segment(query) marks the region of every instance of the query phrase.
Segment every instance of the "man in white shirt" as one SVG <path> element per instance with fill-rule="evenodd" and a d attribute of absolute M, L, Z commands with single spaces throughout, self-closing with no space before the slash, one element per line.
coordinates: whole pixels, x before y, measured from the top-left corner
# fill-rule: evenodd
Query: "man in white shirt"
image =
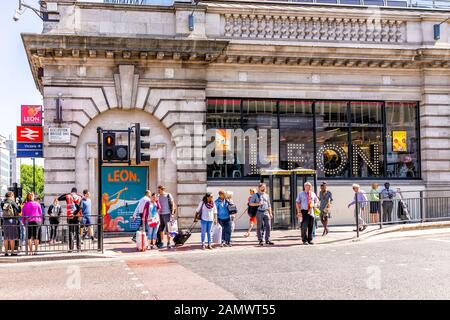
<path fill-rule="evenodd" d="M 150 201 L 151 201 L 151 192 L 150 190 L 146 190 L 144 197 L 142 197 L 139 201 L 137 206 L 133 214 L 132 219 L 133 223 L 136 219 L 138 214 L 140 216 L 141 220 L 141 226 L 145 229 L 143 230 L 147 229 L 142 224 L 143 218 L 142 220 L 145 204 Z M 132 239 L 134 242 L 136 238 L 136 234 L 135 233 Z"/>

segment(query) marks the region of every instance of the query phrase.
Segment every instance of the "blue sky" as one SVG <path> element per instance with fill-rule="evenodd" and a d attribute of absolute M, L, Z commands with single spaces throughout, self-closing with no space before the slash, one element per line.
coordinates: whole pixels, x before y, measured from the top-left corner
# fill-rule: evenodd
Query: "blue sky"
<path fill-rule="evenodd" d="M 40 93 L 37 89 L 33 80 L 20 35 L 21 32 L 36 33 L 41 33 L 42 29 L 42 22 L 36 14 L 27 9 L 17 22 L 14 22 L 12 18 L 18 5 L 18 0 L 1 0 L 0 9 L 0 42 L 2 45 L 0 52 L 0 64 L 1 68 L 0 77 L 0 95 L 1 99 L 0 134 L 7 137 L 12 133 L 15 133 L 15 127 L 20 124 L 20 104 L 42 104 L 42 97 Z M 38 7 L 38 0 L 29 0 L 25 3 Z"/>

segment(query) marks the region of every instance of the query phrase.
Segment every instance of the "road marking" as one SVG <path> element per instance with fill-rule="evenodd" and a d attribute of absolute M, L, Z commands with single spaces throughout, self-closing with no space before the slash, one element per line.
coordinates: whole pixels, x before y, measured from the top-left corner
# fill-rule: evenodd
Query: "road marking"
<path fill-rule="evenodd" d="M 386 261 L 382 259 L 383 260 L 379 260 L 380 263 L 384 263 Z"/>
<path fill-rule="evenodd" d="M 140 283 L 136 284 L 136 287 L 142 287 L 145 285 L 143 284 Z"/>
<path fill-rule="evenodd" d="M 345 255 L 350 255 L 351 253 L 350 252 L 346 252 Z"/>
<path fill-rule="evenodd" d="M 424 268 L 424 271 L 431 271 L 434 269 L 428 268 Z"/>
<path fill-rule="evenodd" d="M 136 278 L 131 278 L 132 281 L 137 281 L 139 279 L 135 277 Z"/>
<path fill-rule="evenodd" d="M 402 267 L 407 266 L 407 264 L 401 263 L 400 264 L 396 264 L 396 266 L 401 266 Z"/>
<path fill-rule="evenodd" d="M 450 240 L 438 239 L 426 239 L 429 241 L 443 242 L 450 243 Z"/>
<path fill-rule="evenodd" d="M 149 294 L 149 291 L 143 291 L 140 293 L 145 294 Z"/>
<path fill-rule="evenodd" d="M 134 275 L 134 272 L 129 272 L 128 275 Z"/>
<path fill-rule="evenodd" d="M 362 256 L 360 257 L 362 258 L 366 258 L 368 257 L 364 255 Z"/>

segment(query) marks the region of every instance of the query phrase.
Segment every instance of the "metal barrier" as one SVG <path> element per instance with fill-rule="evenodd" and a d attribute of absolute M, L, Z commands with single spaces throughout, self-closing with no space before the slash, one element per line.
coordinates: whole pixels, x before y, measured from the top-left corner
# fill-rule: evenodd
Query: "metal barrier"
<path fill-rule="evenodd" d="M 364 226 L 379 225 L 380 229 L 385 225 L 439 221 L 450 220 L 450 190 L 427 190 L 425 191 L 407 191 L 395 192 L 395 196 L 391 199 L 382 197 L 381 193 L 378 195 L 379 201 L 358 201 L 355 193 L 355 222 L 358 238 L 360 229 Z"/>
<path fill-rule="evenodd" d="M 1 222 L 0 229 L 0 252 L 4 253 L 5 243 L 4 234 L 7 228 L 15 227 L 17 230 L 18 239 L 15 240 L 15 249 L 21 254 L 29 255 L 29 251 L 28 240 L 32 233 L 36 232 L 39 243 L 37 252 L 49 254 L 66 252 L 90 252 L 103 250 L 103 238 L 101 234 L 99 238 L 99 224 L 102 220 L 95 216 L 91 216 L 91 223 L 88 227 L 81 222 L 75 223 L 66 216 L 60 216 L 58 225 L 52 222 L 47 215 L 44 221 L 36 226 L 31 222 L 29 217 L 17 217 L 13 218 L 15 226 L 11 226 L 11 222 L 7 222 L 9 226 L 5 225 L 5 220 L 11 220 L 4 218 L 0 218 Z M 88 231 L 89 227 L 92 228 L 93 240 L 89 238 Z M 80 240 L 79 248 L 77 244 L 77 233 Z M 33 242 L 33 251 L 35 250 Z M 72 241 L 72 247 L 70 244 Z"/>

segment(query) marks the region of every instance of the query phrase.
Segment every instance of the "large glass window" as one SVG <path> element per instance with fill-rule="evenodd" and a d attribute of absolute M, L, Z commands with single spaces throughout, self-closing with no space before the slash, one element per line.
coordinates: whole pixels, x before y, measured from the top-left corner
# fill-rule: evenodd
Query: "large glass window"
<path fill-rule="evenodd" d="M 353 177 L 370 178 L 376 178 L 384 176 L 383 155 L 383 131 L 382 102 L 351 102 L 350 107 L 351 113 L 350 117 L 351 139 L 351 167 Z"/>
<path fill-rule="evenodd" d="M 349 130 L 347 102 L 325 101 L 318 101 L 315 106 L 316 113 L 317 147 L 317 168 L 319 177 L 349 177 Z"/>
<path fill-rule="evenodd" d="M 387 161 L 387 177 L 412 178 L 419 177 L 419 146 L 417 132 L 417 104 L 404 102 L 386 102 L 386 127 Z"/>
<path fill-rule="evenodd" d="M 207 128 L 214 131 L 211 138 L 215 145 L 214 162 L 208 164 L 208 178 L 224 179 L 233 178 L 258 177 L 262 168 L 273 168 L 292 169 L 297 167 L 317 168 L 319 178 L 352 178 L 371 179 L 394 178 L 420 178 L 420 149 L 418 133 L 418 102 L 336 101 L 242 99 L 208 99 Z"/>
<path fill-rule="evenodd" d="M 313 130 L 314 120 L 311 101 L 280 100 L 279 104 L 280 138 L 280 167 L 286 169 L 293 169 L 299 167 L 310 168 L 314 168 L 314 139 Z"/>
<path fill-rule="evenodd" d="M 258 176 L 261 169 L 277 167 L 279 164 L 279 152 L 278 143 L 279 145 L 278 128 L 277 100 L 242 100 L 242 129 L 246 132 L 245 139 L 245 157 L 246 161 L 243 165 L 239 164 L 239 169 L 241 169 L 243 176 Z M 275 143 L 272 143 L 275 138 Z"/>

